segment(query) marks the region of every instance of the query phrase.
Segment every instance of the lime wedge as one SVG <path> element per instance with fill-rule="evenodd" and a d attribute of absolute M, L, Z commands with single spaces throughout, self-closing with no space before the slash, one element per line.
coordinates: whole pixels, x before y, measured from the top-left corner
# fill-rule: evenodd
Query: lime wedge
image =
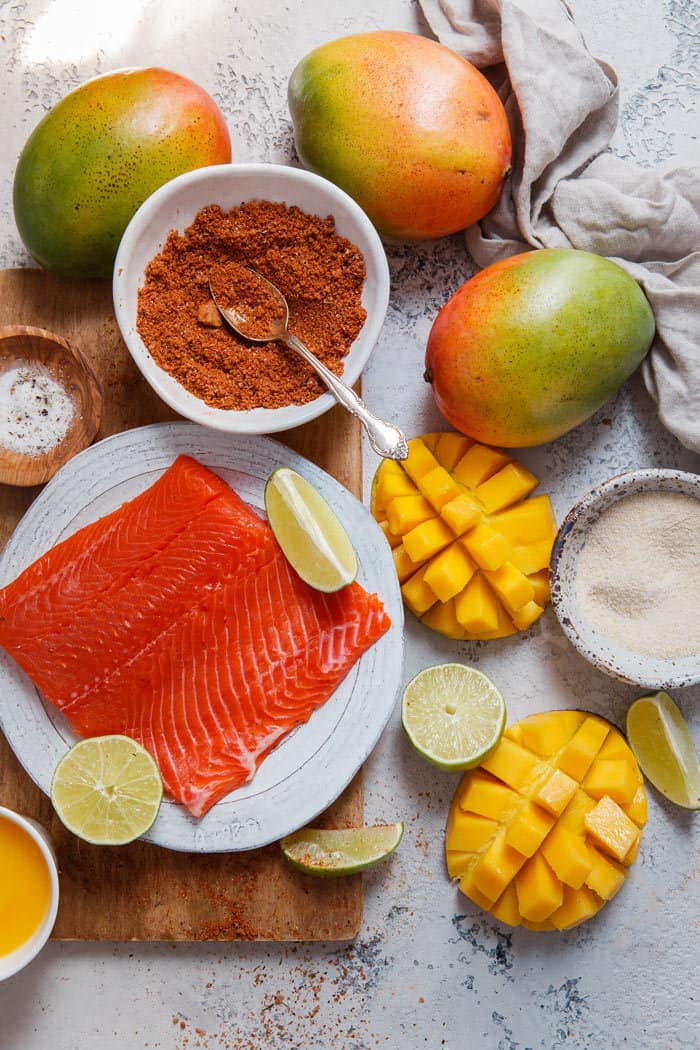
<path fill-rule="evenodd" d="M 404 825 L 400 822 L 394 824 L 350 829 L 324 830 L 304 828 L 280 840 L 280 846 L 286 858 L 297 868 L 309 874 L 326 877 L 354 874 L 374 865 L 389 855 L 398 847 L 403 835 Z"/>
<path fill-rule="evenodd" d="M 104 845 L 121 845 L 132 841 L 147 831 L 155 821 L 162 797 L 162 784 L 158 767 L 148 751 L 132 739 L 120 734 L 83 739 L 73 746 L 60 761 L 54 773 L 50 794 L 55 811 L 65 826 L 78 837 L 90 843 Z"/>
<path fill-rule="evenodd" d="M 494 748 L 500 739 L 505 725 L 506 709 L 502 695 L 488 677 L 474 668 L 455 663 L 448 663 L 427 668 L 417 674 L 404 690 L 402 705 L 402 723 L 411 743 L 421 756 L 446 772 L 472 769 Z"/>
<path fill-rule="evenodd" d="M 691 809 L 700 809 L 700 767 L 693 741 L 687 725 L 680 711 L 672 699 L 666 692 L 662 691 L 636 699 L 627 712 L 626 728 L 629 743 L 643 773 L 656 788 L 670 801 L 680 806 Z"/>
<path fill-rule="evenodd" d="M 353 546 L 345 530 L 326 501 L 308 481 L 290 468 L 279 468 L 268 478 L 264 495 L 266 512 L 270 526 L 288 561 L 303 580 L 314 588 L 327 593 L 336 591 L 352 582 L 357 574 L 357 560 Z"/>

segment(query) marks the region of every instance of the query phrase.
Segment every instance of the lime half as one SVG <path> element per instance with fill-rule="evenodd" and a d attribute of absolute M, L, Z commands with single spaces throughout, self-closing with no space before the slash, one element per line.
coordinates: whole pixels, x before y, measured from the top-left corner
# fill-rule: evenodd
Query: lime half
<path fill-rule="evenodd" d="M 656 788 L 670 801 L 680 806 L 691 809 L 700 809 L 700 767 L 693 741 L 687 725 L 680 711 L 670 696 L 662 691 L 637 699 L 628 710 L 626 724 L 628 740 L 643 773 Z"/>
<path fill-rule="evenodd" d="M 461 771 L 473 768 L 494 748 L 500 739 L 505 725 L 506 709 L 503 697 L 491 680 L 481 672 L 471 667 L 455 663 L 448 663 L 427 668 L 417 674 L 404 690 L 402 705 L 402 723 L 411 743 L 420 755 L 444 771 Z"/>
<path fill-rule="evenodd" d="M 288 561 L 303 580 L 314 588 L 327 593 L 336 591 L 352 582 L 357 574 L 357 560 L 353 546 L 344 528 L 326 501 L 308 481 L 290 468 L 278 468 L 268 479 L 264 494 L 265 506 L 270 526 Z"/>
<path fill-rule="evenodd" d="M 398 847 L 403 835 L 404 825 L 400 822 L 394 824 L 350 829 L 326 830 L 304 828 L 280 840 L 280 846 L 286 858 L 297 868 L 309 874 L 326 877 L 354 874 L 378 863 L 389 855 Z"/>
<path fill-rule="evenodd" d="M 51 800 L 58 816 L 66 827 L 78 837 L 90 843 L 104 845 L 121 845 L 132 841 L 147 831 L 155 821 L 162 797 L 162 783 L 158 767 L 148 751 L 132 739 L 120 734 L 83 739 L 72 747 L 60 761 L 55 771 L 51 787 Z"/>

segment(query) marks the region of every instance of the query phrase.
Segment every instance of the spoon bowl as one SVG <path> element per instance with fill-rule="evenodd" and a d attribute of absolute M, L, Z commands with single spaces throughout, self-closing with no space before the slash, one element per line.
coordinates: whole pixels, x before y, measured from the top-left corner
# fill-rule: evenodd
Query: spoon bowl
<path fill-rule="evenodd" d="M 102 393 L 100 385 L 89 364 L 79 349 L 60 336 L 40 328 L 18 325 L 0 327 L 0 376 L 13 368 L 25 367 L 50 378 L 60 385 L 73 402 L 74 414 L 68 430 L 61 441 L 44 452 L 37 454 L 21 453 L 0 445 L 0 483 L 18 486 L 31 486 L 45 483 L 73 456 L 88 446 L 96 435 L 100 423 L 102 406 Z"/>

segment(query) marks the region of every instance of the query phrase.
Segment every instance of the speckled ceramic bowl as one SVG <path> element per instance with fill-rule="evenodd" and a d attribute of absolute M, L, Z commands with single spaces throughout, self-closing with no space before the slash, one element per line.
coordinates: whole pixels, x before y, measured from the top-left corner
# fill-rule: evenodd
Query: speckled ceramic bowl
<path fill-rule="evenodd" d="M 637 493 L 658 491 L 683 493 L 700 500 L 700 475 L 673 470 L 647 469 L 614 476 L 591 491 L 575 504 L 562 523 L 555 541 L 552 559 L 552 604 L 565 634 L 580 653 L 600 670 L 620 680 L 652 689 L 680 688 L 700 683 L 700 653 L 691 656 L 666 659 L 658 656 L 644 656 L 621 647 L 603 634 L 584 618 L 577 602 L 576 587 L 577 562 L 587 540 L 591 526 L 613 503 Z"/>
<path fill-rule="evenodd" d="M 334 217 L 337 232 L 358 246 L 365 260 L 366 275 L 361 300 L 368 314 L 365 324 L 349 350 L 344 364 L 343 381 L 351 387 L 360 375 L 375 344 L 384 321 L 389 299 L 389 270 L 382 243 L 372 223 L 355 201 L 329 181 L 305 170 L 278 164 L 236 164 L 203 167 L 179 176 L 159 188 L 139 207 L 123 235 L 115 262 L 113 288 L 115 314 L 124 342 L 145 379 L 164 401 L 183 416 L 208 427 L 233 433 L 263 434 L 287 430 L 317 417 L 337 404 L 331 393 L 324 393 L 308 403 L 272 409 L 258 408 L 246 411 L 226 410 L 213 407 L 194 395 L 155 362 L 137 331 L 137 297 L 149 262 L 161 251 L 172 228 L 183 233 L 203 207 L 217 203 L 226 211 L 246 201 L 263 199 L 295 206 L 311 214 Z"/>

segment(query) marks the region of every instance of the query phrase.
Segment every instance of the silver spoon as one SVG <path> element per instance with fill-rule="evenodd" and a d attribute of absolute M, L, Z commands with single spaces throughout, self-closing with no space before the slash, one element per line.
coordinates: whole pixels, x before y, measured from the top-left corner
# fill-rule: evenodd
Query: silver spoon
<path fill-rule="evenodd" d="M 358 419 L 364 428 L 374 451 L 383 457 L 398 460 L 405 460 L 408 455 L 407 439 L 401 429 L 376 417 L 352 389 L 331 372 L 288 328 L 289 308 L 286 299 L 277 287 L 252 268 L 246 268 L 267 285 L 275 295 L 279 309 L 275 316 L 271 318 L 268 330 L 263 336 L 250 334 L 250 318 L 242 309 L 221 307 L 209 281 L 208 285 L 211 297 L 223 319 L 235 332 L 250 342 L 259 344 L 274 341 L 280 341 L 301 355 L 315 370 L 339 403 Z"/>

